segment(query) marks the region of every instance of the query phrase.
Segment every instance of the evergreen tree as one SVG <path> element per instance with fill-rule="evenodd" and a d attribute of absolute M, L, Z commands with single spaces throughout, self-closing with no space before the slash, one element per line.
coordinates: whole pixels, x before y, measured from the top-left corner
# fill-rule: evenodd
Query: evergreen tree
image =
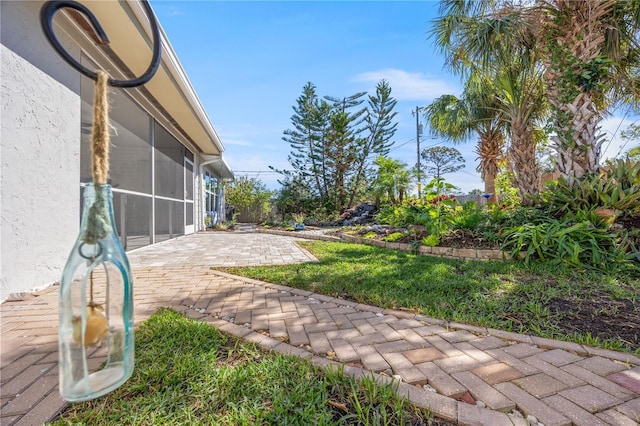
<path fill-rule="evenodd" d="M 389 142 L 395 133 L 397 124 L 392 122 L 396 114 L 393 110 L 397 102 L 391 97 L 391 89 L 388 83 L 383 80 L 377 85 L 375 96 L 369 96 L 367 104 L 363 107 L 365 92 L 360 92 L 344 98 L 326 97 L 322 100 L 318 99 L 315 86 L 310 82 L 305 85 L 294 109 L 295 114 L 291 117 L 293 128 L 285 131 L 283 139 L 289 143 L 292 149 L 288 159 L 292 167 L 291 171 L 279 171 L 290 181 L 306 182 L 318 196 L 321 204 L 331 211 L 340 212 L 354 203 L 364 192 L 367 180 L 371 175 L 371 164 L 375 155 L 386 154 L 393 143 Z"/>
<path fill-rule="evenodd" d="M 293 129 L 285 129 L 283 140 L 289 143 L 292 149 L 288 159 L 294 171 L 290 172 L 279 171 L 286 176 L 294 175 L 306 181 L 311 179 L 320 198 L 327 197 L 326 186 L 320 179 L 322 167 L 320 148 L 322 137 L 321 133 L 323 126 L 315 85 L 309 82 L 303 88 L 303 94 L 296 100 L 297 104 L 293 108 L 294 114 L 291 118 Z"/>
<path fill-rule="evenodd" d="M 393 111 L 397 103 L 395 99 L 391 97 L 391 88 L 389 84 L 386 80 L 381 80 L 376 87 L 376 96 L 369 96 L 367 109 L 363 120 L 365 137 L 357 139 L 358 149 L 361 153 L 355 166 L 356 170 L 349 201 L 350 206 L 354 201 L 356 196 L 361 189 L 363 181 L 371 175 L 371 171 L 370 167 L 372 157 L 383 156 L 387 155 L 392 144 L 391 139 L 395 134 L 397 126 L 393 121 L 397 113 Z"/>

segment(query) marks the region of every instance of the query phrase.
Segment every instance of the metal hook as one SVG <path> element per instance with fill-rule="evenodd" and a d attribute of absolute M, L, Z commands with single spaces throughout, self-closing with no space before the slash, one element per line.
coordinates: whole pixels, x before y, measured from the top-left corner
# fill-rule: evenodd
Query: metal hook
<path fill-rule="evenodd" d="M 61 57 L 75 69 L 84 75 L 94 80 L 97 80 L 97 73 L 84 67 L 63 48 L 53 31 L 53 18 L 55 14 L 59 9 L 67 7 L 82 13 L 88 19 L 96 34 L 102 43 L 109 43 L 109 39 L 93 13 L 84 5 L 75 1 L 66 0 L 58 1 L 47 1 L 41 9 L 40 17 L 41 25 L 45 35 L 51 44 Z M 153 56 L 150 65 L 143 75 L 137 78 L 130 80 L 116 80 L 109 78 L 108 83 L 110 86 L 126 88 L 136 87 L 146 83 L 151 79 L 158 69 L 160 62 L 160 50 L 161 46 L 159 28 L 153 12 L 147 0 L 142 0 L 141 2 L 149 19 L 151 26 L 153 38 Z"/>

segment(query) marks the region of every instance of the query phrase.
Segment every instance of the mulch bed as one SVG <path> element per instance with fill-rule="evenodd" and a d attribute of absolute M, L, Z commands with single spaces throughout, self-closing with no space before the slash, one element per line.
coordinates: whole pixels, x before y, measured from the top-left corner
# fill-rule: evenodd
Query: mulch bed
<path fill-rule="evenodd" d="M 632 348 L 640 349 L 640 302 L 630 300 L 612 300 L 605 296 L 592 297 L 588 300 L 580 300 L 575 297 L 550 300 L 549 305 L 552 314 L 564 317 L 562 322 L 557 325 L 561 332 L 571 335 L 575 332 L 589 332 L 592 336 L 612 340 L 618 340 Z"/>

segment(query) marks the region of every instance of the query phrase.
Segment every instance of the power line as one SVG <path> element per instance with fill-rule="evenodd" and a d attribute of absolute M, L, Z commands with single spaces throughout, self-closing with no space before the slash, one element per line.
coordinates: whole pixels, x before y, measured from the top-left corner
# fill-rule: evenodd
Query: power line
<path fill-rule="evenodd" d="M 618 157 L 622 151 L 626 146 L 633 138 L 629 137 L 626 141 L 620 148 L 617 154 L 616 153 L 616 157 Z M 631 124 L 635 124 L 635 121 L 634 123 Z M 636 121 L 637 123 L 637 120 Z"/>
<path fill-rule="evenodd" d="M 413 138 L 407 141 L 402 143 L 403 144 L 393 146 L 389 151 L 390 152 L 395 150 L 410 143 L 415 141 L 417 139 Z"/>
<path fill-rule="evenodd" d="M 609 148 L 615 136 L 620 128 L 620 127 L 626 118 L 629 112 L 628 108 L 623 117 L 615 130 L 610 139 L 606 149 L 602 152 L 606 152 Z M 620 154 L 620 152 L 618 152 L 618 154 L 616 156 Z"/>

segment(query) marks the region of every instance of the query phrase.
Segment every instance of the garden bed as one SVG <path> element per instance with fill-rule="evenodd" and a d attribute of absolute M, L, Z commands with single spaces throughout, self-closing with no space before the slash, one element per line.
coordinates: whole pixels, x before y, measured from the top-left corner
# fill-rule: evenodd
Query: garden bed
<path fill-rule="evenodd" d="M 354 243 L 365 244 L 385 248 L 410 252 L 414 251 L 420 254 L 462 260 L 503 260 L 512 258 L 510 253 L 504 252 L 498 248 L 497 244 L 492 244 L 478 237 L 474 239 L 466 235 L 451 233 L 449 237 L 443 238 L 441 245 L 434 247 L 420 245 L 416 246 L 410 236 L 405 236 L 395 241 L 384 241 L 384 235 L 380 234 L 375 237 L 365 237 L 352 233 L 348 227 L 324 234 L 313 234 L 306 232 L 299 232 L 288 230 L 283 227 L 273 227 L 265 228 L 259 227 L 258 232 L 298 237 L 308 239 L 330 241 L 341 240 Z M 322 228 L 307 227 L 306 231 L 320 230 Z"/>

